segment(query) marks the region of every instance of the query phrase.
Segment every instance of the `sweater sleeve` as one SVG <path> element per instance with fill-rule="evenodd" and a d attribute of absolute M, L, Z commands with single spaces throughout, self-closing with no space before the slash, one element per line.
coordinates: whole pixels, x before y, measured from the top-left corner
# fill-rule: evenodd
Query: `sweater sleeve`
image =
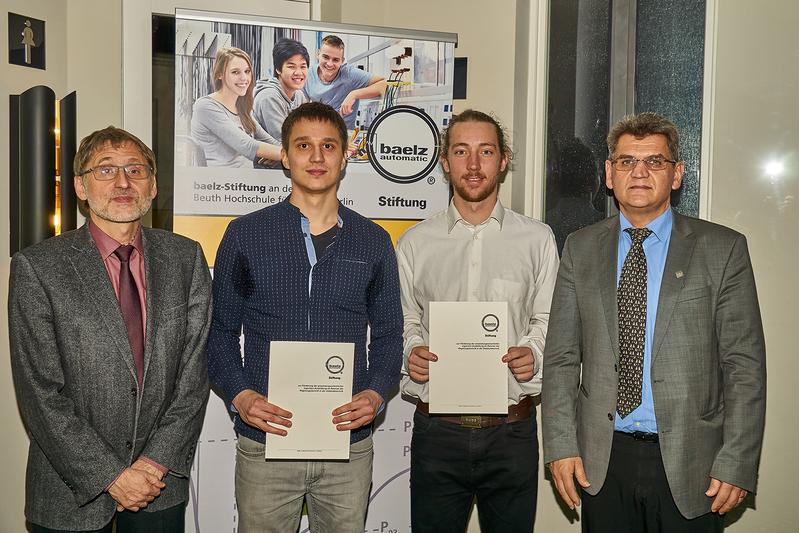
<path fill-rule="evenodd" d="M 212 385 L 220 388 L 229 407 L 237 394 L 246 389 L 252 388 L 242 365 L 240 339 L 244 314 L 245 292 L 243 288 L 249 281 L 249 269 L 246 259 L 239 249 L 235 230 L 236 224 L 231 222 L 219 246 L 214 266 L 213 287 L 213 309 L 211 327 L 207 345 L 209 378 Z"/>
<path fill-rule="evenodd" d="M 384 400 L 399 381 L 402 358 L 402 332 L 403 324 L 397 263 L 394 249 L 390 239 L 386 233 L 384 241 L 384 253 L 381 261 L 376 267 L 374 276 L 369 288 L 368 301 L 368 309 L 370 332 L 368 382 L 368 388 L 378 392 Z"/>

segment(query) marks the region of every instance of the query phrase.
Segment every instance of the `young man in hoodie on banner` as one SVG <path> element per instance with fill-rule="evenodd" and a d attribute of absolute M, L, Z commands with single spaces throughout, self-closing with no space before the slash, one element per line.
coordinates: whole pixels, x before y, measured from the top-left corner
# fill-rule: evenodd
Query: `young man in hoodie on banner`
<path fill-rule="evenodd" d="M 274 46 L 272 52 L 274 73 L 274 77 L 257 81 L 254 91 L 253 113 L 259 124 L 279 143 L 281 139 L 281 128 L 284 121 L 290 112 L 309 100 L 302 90 L 307 77 L 309 60 L 309 53 L 303 44 L 293 39 L 281 39 Z M 280 162 L 276 161 L 273 166 L 280 167 Z"/>

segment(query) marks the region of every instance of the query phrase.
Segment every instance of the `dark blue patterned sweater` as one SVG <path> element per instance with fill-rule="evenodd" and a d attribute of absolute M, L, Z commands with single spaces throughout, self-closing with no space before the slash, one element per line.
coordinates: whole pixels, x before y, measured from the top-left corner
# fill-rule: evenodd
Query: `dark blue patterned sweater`
<path fill-rule="evenodd" d="M 220 390 L 228 406 L 239 392 L 249 388 L 267 396 L 269 341 L 352 342 L 355 346 L 353 394 L 369 388 L 376 391 L 386 400 L 399 381 L 402 358 L 402 318 L 396 257 L 389 235 L 379 226 L 346 207 L 339 206 L 340 231 L 334 243 L 325 250 L 312 267 L 316 255 L 309 250 L 308 221 L 288 200 L 238 218 L 230 223 L 219 247 L 214 267 L 213 286 L 213 319 L 208 345 L 209 377 L 213 386 Z M 245 424 L 236 415 L 235 428 L 238 434 L 260 442 L 265 440 L 264 432 Z M 365 427 L 352 432 L 351 443 L 368 437 L 371 428 Z M 244 335 L 244 359 L 242 363 L 240 343 L 242 328 Z M 367 328 L 371 328 L 367 363 Z"/>

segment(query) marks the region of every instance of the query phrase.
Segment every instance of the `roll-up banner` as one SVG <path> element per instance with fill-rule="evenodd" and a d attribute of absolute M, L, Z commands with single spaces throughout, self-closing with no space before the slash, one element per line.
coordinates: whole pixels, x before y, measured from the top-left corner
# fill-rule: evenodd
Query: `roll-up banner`
<path fill-rule="evenodd" d="M 291 109 L 306 101 L 321 101 L 338 109 L 349 131 L 348 163 L 337 195 L 342 203 L 383 226 L 395 240 L 412 224 L 446 208 L 450 191 L 438 163 L 439 135 L 452 116 L 454 49 L 457 35 L 451 34 L 177 9 L 176 20 L 174 231 L 199 241 L 212 264 L 220 240 L 231 219 L 287 199 L 292 185 L 273 148 L 280 145 L 282 121 Z M 234 490 L 235 436 L 228 411 L 219 397 L 212 394 L 193 466 L 186 532 L 236 532 L 237 528 Z M 384 533 L 410 532 L 409 493 L 409 469 L 413 406 L 396 395 L 375 424 L 373 483 L 364 531 Z M 309 531 L 305 516 L 299 532 Z M 229 98 L 236 91 L 241 98 Z"/>
<path fill-rule="evenodd" d="M 447 207 L 449 189 L 438 164 L 439 133 L 452 116 L 455 34 L 449 34 L 181 10 L 176 14 L 176 64 L 174 230 L 201 242 L 211 263 L 227 223 L 234 217 L 283 201 L 291 192 L 290 178 L 268 145 L 280 147 L 282 119 L 303 101 L 322 101 L 340 110 L 349 130 L 348 162 L 338 193 L 341 203 L 386 227 L 394 238 L 411 224 Z M 221 101 L 237 90 L 242 96 L 233 104 Z M 237 67 L 250 69 L 249 85 Z M 275 59 L 285 68 L 275 69 Z M 301 65 L 307 56 L 307 68 Z"/>

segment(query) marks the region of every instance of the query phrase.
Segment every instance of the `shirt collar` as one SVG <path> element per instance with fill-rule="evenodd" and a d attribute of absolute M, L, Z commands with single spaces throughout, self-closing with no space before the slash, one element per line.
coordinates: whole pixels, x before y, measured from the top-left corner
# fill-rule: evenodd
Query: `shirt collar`
<path fill-rule="evenodd" d="M 296 214 L 300 216 L 302 220 L 308 221 L 308 218 L 303 214 L 299 208 L 290 202 L 290 195 L 280 203 L 284 205 L 291 210 Z M 339 199 L 339 206 L 337 214 L 337 227 L 342 228 L 344 224 L 344 220 L 342 217 L 342 213 L 343 207 Z M 305 222 L 300 223 L 305 224 Z"/>
<path fill-rule="evenodd" d="M 451 200 L 447 210 L 448 233 L 451 233 L 455 226 L 459 221 L 463 221 L 465 225 L 468 224 L 463 218 L 457 209 L 454 205 L 454 201 Z M 501 231 L 503 223 L 505 212 L 504 208 L 498 197 L 495 204 L 495 205 L 487 220 L 482 223 L 484 223 L 491 219 L 497 220 Z"/>
<path fill-rule="evenodd" d="M 658 241 L 665 241 L 670 233 L 671 231 L 673 218 L 672 209 L 669 207 L 666 211 L 650 222 L 646 226 L 653 234 Z M 621 235 L 624 235 L 627 228 L 632 228 L 633 226 L 626 218 L 623 213 L 619 212 L 620 228 Z"/>
<path fill-rule="evenodd" d="M 122 245 L 119 242 L 107 234 L 89 219 L 88 222 L 89 231 L 104 262 L 113 252 Z M 141 230 L 140 225 L 132 242 L 131 243 L 141 256 L 144 257 Z"/>

